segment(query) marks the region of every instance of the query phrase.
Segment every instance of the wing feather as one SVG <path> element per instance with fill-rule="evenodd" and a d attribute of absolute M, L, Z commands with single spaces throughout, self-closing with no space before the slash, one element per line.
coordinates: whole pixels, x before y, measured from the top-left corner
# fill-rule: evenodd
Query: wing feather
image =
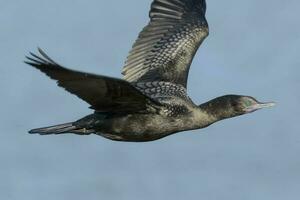
<path fill-rule="evenodd" d="M 149 14 L 150 18 L 149 24 L 143 29 L 130 52 L 122 72 L 124 79 L 130 82 L 164 81 L 180 84 L 186 87 L 189 69 L 193 58 L 199 46 L 208 34 L 208 25 L 205 18 L 206 6 L 205 0 L 154 0 Z"/>
<path fill-rule="evenodd" d="M 145 111 L 150 104 L 158 104 L 143 94 L 129 83 L 123 80 L 109 77 L 76 71 L 65 68 L 55 62 L 40 49 L 39 50 L 40 56 L 30 53 L 31 57 L 26 57 L 28 60 L 24 62 L 38 69 L 43 72 L 51 78 L 57 81 L 58 86 L 62 87 L 72 94 L 74 94 L 91 105 L 91 108 L 100 112 L 111 112 L 116 113 L 125 112 L 127 113 Z"/>

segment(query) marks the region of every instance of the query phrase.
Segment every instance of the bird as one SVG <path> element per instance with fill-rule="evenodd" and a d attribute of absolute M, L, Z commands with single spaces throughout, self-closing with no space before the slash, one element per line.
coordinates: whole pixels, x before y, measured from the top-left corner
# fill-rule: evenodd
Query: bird
<path fill-rule="evenodd" d="M 206 0 L 154 0 L 151 5 L 149 16 L 150 20 L 139 34 L 130 51 L 122 71 L 123 78 L 115 78 L 72 70 L 57 63 L 38 47 L 39 54 L 30 53 L 25 62 L 44 73 L 52 79 L 56 80 L 58 85 L 88 103 L 93 113 L 73 122 L 30 130 L 29 133 L 44 135 L 72 133 L 79 135 L 86 135 L 95 134 L 114 141 L 135 142 L 147 142 L 157 140 L 179 132 L 205 128 L 216 122 L 256 111 L 265 108 L 275 106 L 274 102 L 263 103 L 250 96 L 238 95 L 227 95 L 221 96 L 200 105 L 193 102 L 187 93 L 187 83 L 190 66 L 197 50 L 209 33 L 209 27 L 205 16 L 206 12 Z"/>

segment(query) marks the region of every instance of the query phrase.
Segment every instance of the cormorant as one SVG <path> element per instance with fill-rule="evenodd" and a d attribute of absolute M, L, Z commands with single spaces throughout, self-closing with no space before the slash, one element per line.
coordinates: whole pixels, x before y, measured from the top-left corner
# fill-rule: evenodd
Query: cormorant
<path fill-rule="evenodd" d="M 82 135 L 96 134 L 112 140 L 140 142 L 156 140 L 175 133 L 182 131 L 204 128 L 218 121 L 252 112 L 262 108 L 271 107 L 275 103 L 260 103 L 254 97 L 238 95 L 228 95 L 222 96 L 200 105 L 195 104 L 188 96 L 186 89 L 189 69 L 193 58 L 199 46 L 208 35 L 209 29 L 205 16 L 206 4 L 205 0 L 154 0 L 149 14 L 150 22 L 140 33 L 130 52 L 122 72 L 125 80 L 76 71 L 68 69 L 55 62 L 39 48 L 40 57 L 30 52 L 31 56 L 26 63 L 42 71 L 52 79 L 56 80 L 59 86 L 90 104 L 94 113 L 74 122 L 48 127 L 31 130 L 30 133 L 38 133 L 42 135 L 70 133 Z"/>

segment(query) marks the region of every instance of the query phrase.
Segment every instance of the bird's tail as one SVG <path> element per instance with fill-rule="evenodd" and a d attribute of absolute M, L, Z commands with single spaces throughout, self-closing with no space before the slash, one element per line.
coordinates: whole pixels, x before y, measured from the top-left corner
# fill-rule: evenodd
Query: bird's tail
<path fill-rule="evenodd" d="M 67 123 L 53 126 L 40 128 L 34 129 L 29 131 L 30 134 L 50 135 L 51 134 L 59 134 L 68 133 L 77 132 L 77 131 L 79 128 L 75 126 L 73 122 L 69 123 Z"/>

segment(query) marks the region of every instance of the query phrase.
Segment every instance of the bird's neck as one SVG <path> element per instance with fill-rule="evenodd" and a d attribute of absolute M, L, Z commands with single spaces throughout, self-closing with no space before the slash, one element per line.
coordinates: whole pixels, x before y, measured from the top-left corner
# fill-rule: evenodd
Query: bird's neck
<path fill-rule="evenodd" d="M 237 113 L 233 110 L 235 109 L 231 106 L 230 102 L 228 102 L 226 98 L 222 97 L 218 97 L 218 98 L 212 100 L 208 102 L 201 104 L 199 107 L 201 111 L 201 112 L 205 113 L 207 120 L 208 125 L 224 119 L 231 118 L 237 116 Z"/>

